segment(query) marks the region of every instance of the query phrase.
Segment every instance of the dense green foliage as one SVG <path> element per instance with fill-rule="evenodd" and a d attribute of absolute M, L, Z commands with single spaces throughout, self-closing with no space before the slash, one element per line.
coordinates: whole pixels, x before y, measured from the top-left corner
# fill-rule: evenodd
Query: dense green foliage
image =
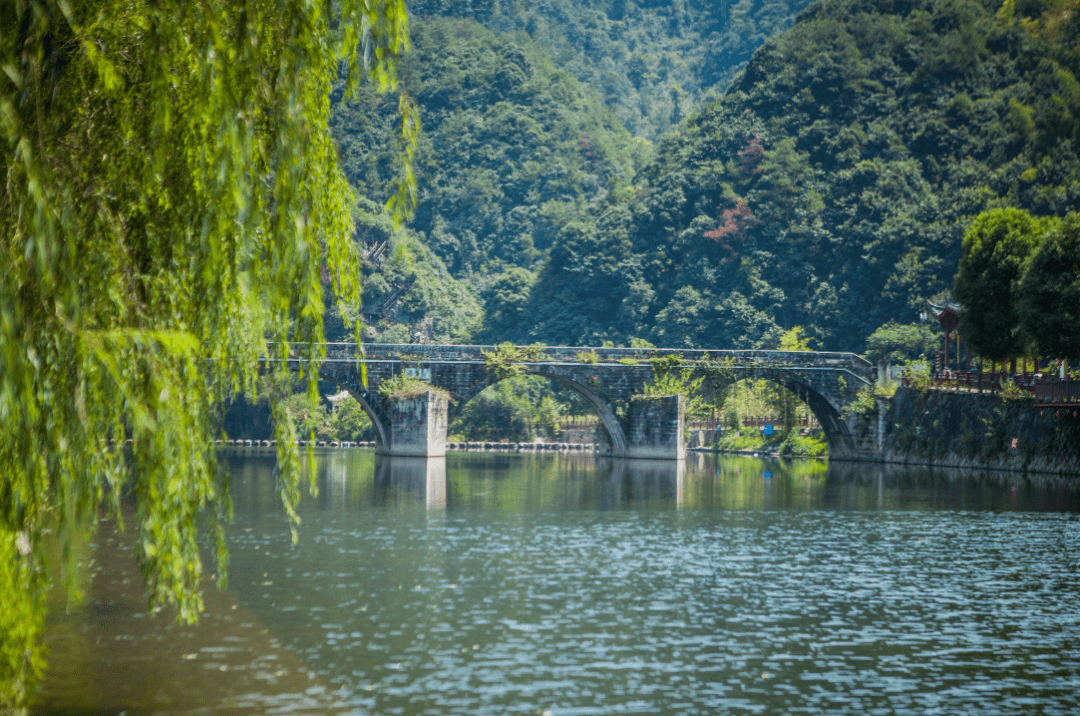
<path fill-rule="evenodd" d="M 353 398 L 349 396 L 337 404 L 332 410 L 330 418 L 330 440 L 347 441 L 372 440 L 374 435 L 371 421 L 361 405 Z"/>
<path fill-rule="evenodd" d="M 352 441 L 372 439 L 373 432 L 370 419 L 357 401 L 350 396 L 335 397 L 336 404 L 326 401 L 321 401 L 312 405 L 305 392 L 298 392 L 284 400 L 296 433 L 302 435 L 313 434 L 318 441 Z"/>
<path fill-rule="evenodd" d="M 413 48 L 403 72 L 403 81 L 416 101 L 423 126 L 417 156 L 417 176 L 421 190 L 416 215 L 411 225 L 457 277 L 499 273 L 504 265 L 534 268 L 561 227 L 569 221 L 580 220 L 597 210 L 598 204 L 627 187 L 649 148 L 633 139 L 604 106 L 570 75 L 557 69 L 546 54 L 532 43 L 494 34 L 469 20 L 432 19 L 412 27 Z M 387 196 L 386 184 L 394 177 L 393 107 L 372 92 L 361 92 L 358 101 L 335 101 L 333 126 L 346 174 L 358 192 L 381 202 Z"/>
<path fill-rule="evenodd" d="M 963 305 L 959 326 L 961 335 L 976 354 L 996 361 L 1034 354 L 1055 358 L 1080 358 L 1080 214 L 1070 213 L 1062 220 L 1051 218 L 1036 219 L 1023 210 L 1007 209 L 985 212 L 973 222 L 964 238 L 964 253 L 955 281 L 956 296 Z"/>
<path fill-rule="evenodd" d="M 1018 295 L 1025 262 L 1039 244 L 1051 222 L 1037 220 L 1025 211 L 1010 208 L 987 212 L 977 217 L 964 234 L 963 253 L 954 282 L 955 296 L 964 308 L 959 328 L 962 337 L 976 354 L 994 360 L 1002 360 L 1025 353 L 1029 339 L 1020 324 Z"/>
<path fill-rule="evenodd" d="M 961 236 L 975 216 L 994 207 L 1023 206 L 1037 215 L 1061 215 L 1077 205 L 1079 86 L 1070 0 L 1054 3 L 939 0 L 916 2 L 829 0 L 807 9 L 790 31 L 766 43 L 725 95 L 701 110 L 660 145 L 658 157 L 633 174 L 648 153 L 598 107 L 602 100 L 639 135 L 654 136 L 666 125 L 653 110 L 632 113 L 680 82 L 690 98 L 705 85 L 685 78 L 702 72 L 700 37 L 719 38 L 740 16 L 740 6 L 691 9 L 676 3 L 583 3 L 477 3 L 429 2 L 417 4 L 416 49 L 407 77 L 424 121 L 419 154 L 423 189 L 413 245 L 427 244 L 485 308 L 481 331 L 471 307 L 459 335 L 477 341 L 585 345 L 650 343 L 673 347 L 773 348 L 792 325 L 801 324 L 815 349 L 868 350 L 871 358 L 906 362 L 933 351 L 939 335 L 915 321 L 926 299 L 944 297 L 961 256 Z M 360 103 L 336 103 L 334 126 L 351 180 L 360 192 L 382 200 L 393 146 L 377 128 L 391 126 L 376 98 L 362 97 Z M 415 340 L 425 312 L 419 310 L 375 326 L 378 340 Z M 404 281 L 374 279 L 364 295 L 370 308 Z M 625 69 L 639 74 L 628 86 L 614 76 Z M 777 22 L 783 12 L 761 8 Z M 590 84 L 574 83 L 563 69 Z M 470 18 L 501 34 L 480 30 Z M 582 135 L 597 152 L 589 156 Z"/>
<path fill-rule="evenodd" d="M 1063 214 L 1080 204 L 1078 143 L 1080 100 L 1076 78 L 1032 22 L 1012 22 L 996 5 L 957 0 L 888 1 L 826 0 L 807 9 L 789 32 L 766 43 L 723 99 L 704 108 L 660 148 L 658 159 L 635 178 L 636 200 L 608 208 L 597 220 L 566 223 L 526 301 L 514 302 L 532 315 L 512 340 L 579 345 L 644 337 L 662 346 L 771 347 L 785 327 L 801 323 L 822 349 L 859 350 L 873 330 L 890 320 L 914 321 L 926 298 L 945 294 L 960 257 L 962 231 L 979 212 L 999 206 L 1023 206 L 1038 214 Z"/>
<path fill-rule="evenodd" d="M 1018 297 L 1020 324 L 1033 339 L 1035 351 L 1038 355 L 1076 359 L 1080 357 L 1080 214 L 1070 214 L 1061 222 L 1051 227 L 1027 262 Z"/>
<path fill-rule="evenodd" d="M 765 40 L 790 26 L 796 13 L 809 3 L 805 0 L 739 0 L 735 2 L 690 2 L 683 0 L 593 0 L 586 2 L 569 0 L 413 0 L 409 10 L 419 17 L 446 16 L 472 19 L 497 32 L 527 37 L 553 57 L 558 66 L 597 91 L 625 126 L 637 136 L 653 140 L 678 125 L 713 87 L 723 90 L 751 55 Z"/>
<path fill-rule="evenodd" d="M 827 445 L 822 436 L 800 435 L 793 432 L 782 433 L 778 432 L 768 436 L 759 431 L 744 431 L 731 431 L 719 436 L 715 443 L 717 449 L 723 451 L 747 451 L 769 453 L 776 453 L 784 457 L 824 457 L 827 452 Z"/>
<path fill-rule="evenodd" d="M 942 331 L 925 323 L 900 324 L 894 321 L 889 321 L 874 331 L 867 339 L 864 356 L 871 361 L 883 361 L 890 364 L 895 363 L 903 364 L 913 360 L 932 355 L 941 347 Z"/>
<path fill-rule="evenodd" d="M 395 228 L 389 216 L 381 207 L 362 197 L 353 207 L 358 248 L 386 247 L 379 256 L 363 259 L 364 279 L 362 299 L 363 319 L 368 325 L 365 338 L 370 342 L 398 343 L 429 342 L 449 344 L 468 343 L 481 326 L 483 310 L 474 290 L 465 282 L 451 276 L 443 262 L 412 229 Z M 340 309 L 333 308 L 334 319 L 328 321 L 326 333 L 329 340 L 352 340 Z M 355 304 L 345 309 L 344 318 L 351 320 L 362 317 Z M 328 305 L 333 299 L 328 285 L 326 295 Z"/>
<path fill-rule="evenodd" d="M 569 412 L 581 411 L 584 405 L 583 399 L 554 385 L 546 378 L 535 376 L 518 376 L 505 379 L 486 389 L 470 401 L 449 427 L 450 440 L 530 442 L 536 438 L 556 438 L 560 435 L 559 418 Z"/>
<path fill-rule="evenodd" d="M 40 537 L 47 528 L 62 536 L 104 506 L 134 525 L 132 537 L 154 609 L 173 604 L 180 619 L 194 619 L 201 606 L 202 565 L 199 527 L 216 546 L 221 579 L 225 573 L 224 526 L 231 513 L 227 477 L 213 455 L 220 405 L 240 388 L 254 391 L 260 354 L 287 355 L 286 340 L 302 342 L 301 355 L 314 355 L 323 334 L 322 268 L 339 298 L 351 304 L 359 298 L 359 276 L 352 252 L 346 185 L 328 128 L 331 85 L 344 61 L 350 86 L 363 79 L 365 55 L 372 59 L 366 74 L 384 89 L 394 80 L 395 58 L 406 45 L 404 4 L 396 0 L 327 2 L 261 1 L 235 3 L 44 0 L 0 5 L 0 177 L 0 421 L 0 525 L 5 615 L 19 617 L 24 627 L 0 632 L 0 711 L 20 707 L 41 665 L 36 638 L 44 583 Z M 281 500 L 292 517 L 300 470 L 283 402 L 271 400 L 278 421 Z M 407 171 L 391 205 L 407 210 L 410 193 Z M 406 155 L 412 143 L 412 124 L 406 120 L 397 130 Z M 279 372 L 276 388 L 289 381 Z"/>

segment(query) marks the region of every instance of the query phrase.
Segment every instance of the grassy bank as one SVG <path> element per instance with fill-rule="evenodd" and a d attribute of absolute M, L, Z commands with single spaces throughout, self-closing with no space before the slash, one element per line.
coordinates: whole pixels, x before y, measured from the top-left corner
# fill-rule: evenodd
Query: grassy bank
<path fill-rule="evenodd" d="M 780 434 L 766 436 L 760 432 L 741 431 L 723 434 L 716 440 L 715 447 L 720 451 L 747 451 L 775 453 L 788 457 L 823 457 L 827 455 L 827 447 L 823 435 L 819 433 L 805 436 L 792 432 L 785 436 Z"/>

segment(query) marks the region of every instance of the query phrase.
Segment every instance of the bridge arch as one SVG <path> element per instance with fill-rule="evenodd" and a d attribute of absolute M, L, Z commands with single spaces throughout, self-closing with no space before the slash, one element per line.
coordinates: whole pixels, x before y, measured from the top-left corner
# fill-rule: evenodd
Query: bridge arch
<path fill-rule="evenodd" d="M 359 404 L 372 423 L 375 436 L 376 448 L 386 448 L 390 443 L 385 425 L 368 401 L 364 392 L 355 390 L 349 382 L 338 381 L 332 372 L 326 372 L 319 375 L 319 379 L 329 382 L 338 388 L 347 391 Z"/>
<path fill-rule="evenodd" d="M 524 366 L 520 376 L 529 376 L 533 375 L 545 378 L 572 391 L 584 399 L 597 416 L 609 435 L 614 449 L 623 450 L 629 445 L 625 432 L 612 406 L 593 390 L 579 380 L 577 376 L 567 375 L 565 370 L 552 369 L 548 366 Z M 460 412 L 466 404 L 485 390 L 514 376 L 508 376 L 501 379 L 487 381 L 470 393 L 454 396 L 457 402 L 452 411 L 454 413 Z"/>
<path fill-rule="evenodd" d="M 532 375 L 541 375 L 573 391 L 582 397 L 592 408 L 607 432 L 612 443 L 613 449 L 621 451 L 626 449 L 628 442 L 620 421 L 611 406 L 593 391 L 589 389 L 578 381 L 564 375 L 559 375 L 552 371 L 539 369 L 526 372 Z"/>
<path fill-rule="evenodd" d="M 849 455 L 855 451 L 855 442 L 850 429 L 841 412 L 831 399 L 821 392 L 809 381 L 800 379 L 797 373 L 784 370 L 758 370 L 734 377 L 725 379 L 705 378 L 698 391 L 699 395 L 708 399 L 745 380 L 767 380 L 788 390 L 806 405 L 822 427 L 829 453 L 831 458 Z"/>

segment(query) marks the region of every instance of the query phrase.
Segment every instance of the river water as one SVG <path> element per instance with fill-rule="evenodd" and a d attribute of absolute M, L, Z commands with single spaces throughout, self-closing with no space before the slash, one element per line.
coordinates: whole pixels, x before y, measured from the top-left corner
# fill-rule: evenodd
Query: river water
<path fill-rule="evenodd" d="M 610 461 L 589 456 L 458 454 L 435 460 L 377 459 L 368 449 L 316 452 L 319 496 L 303 498 L 299 541 L 295 545 L 274 493 L 270 450 L 228 451 L 236 509 L 228 590 L 207 590 L 207 609 L 197 627 L 179 627 L 166 615 L 148 616 L 137 570 L 108 521 L 83 548 L 85 600 L 69 613 L 54 609 L 47 628 L 50 668 L 35 714 L 528 714 L 539 716 L 633 714 L 1080 714 L 1080 494 L 1074 481 L 1039 482 L 1016 476 L 692 455 L 685 463 Z"/>

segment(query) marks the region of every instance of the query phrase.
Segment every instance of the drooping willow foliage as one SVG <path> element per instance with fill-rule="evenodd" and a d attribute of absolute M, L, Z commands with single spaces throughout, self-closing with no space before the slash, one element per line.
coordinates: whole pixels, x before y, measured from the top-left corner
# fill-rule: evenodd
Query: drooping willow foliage
<path fill-rule="evenodd" d="M 153 606 L 174 605 L 180 618 L 191 621 L 201 608 L 198 534 L 205 529 L 215 540 L 221 576 L 226 556 L 222 530 L 231 513 L 227 475 L 214 459 L 221 405 L 240 391 L 255 392 L 261 356 L 317 358 L 323 327 L 323 280 L 328 277 L 339 302 L 359 302 L 359 268 L 353 257 L 348 192 L 327 127 L 331 84 L 340 69 L 348 72 L 350 87 L 366 79 L 387 90 L 394 86 L 397 59 L 407 47 L 404 0 L 11 0 L 0 5 L 0 174 L 0 583 L 6 604 L 0 604 L 0 710 L 20 704 L 42 664 L 34 645 L 40 632 L 43 579 L 40 544 L 43 529 L 67 531 L 105 506 L 128 524 Z M 271 396 L 278 434 L 279 492 L 289 515 L 298 497 L 299 460 L 281 401 Z M 390 207 L 397 218 L 408 212 L 416 194 L 410 168 L 417 127 L 408 99 L 401 96 L 402 175 Z M 283 388 L 289 378 L 279 369 L 270 384 Z"/>

